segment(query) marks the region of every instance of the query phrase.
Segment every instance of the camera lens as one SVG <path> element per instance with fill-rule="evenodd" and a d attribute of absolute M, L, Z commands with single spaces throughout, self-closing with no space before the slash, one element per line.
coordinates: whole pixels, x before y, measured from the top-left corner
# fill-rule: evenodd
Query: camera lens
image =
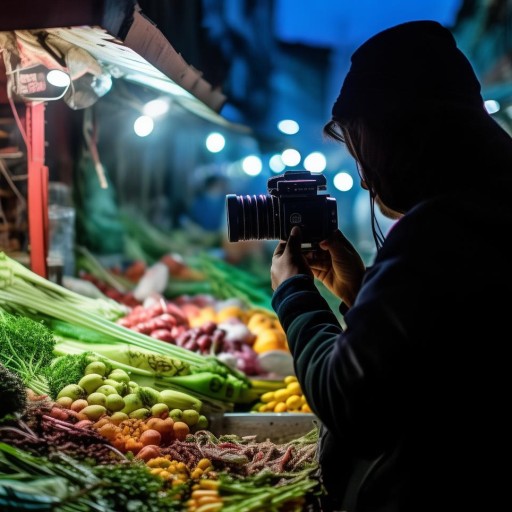
<path fill-rule="evenodd" d="M 278 198 L 268 195 L 240 195 L 230 194 L 226 196 L 226 202 L 228 233 L 228 238 L 230 242 L 236 242 L 242 240 L 258 240 L 265 239 L 274 240 L 279 239 L 280 231 L 278 202 Z"/>

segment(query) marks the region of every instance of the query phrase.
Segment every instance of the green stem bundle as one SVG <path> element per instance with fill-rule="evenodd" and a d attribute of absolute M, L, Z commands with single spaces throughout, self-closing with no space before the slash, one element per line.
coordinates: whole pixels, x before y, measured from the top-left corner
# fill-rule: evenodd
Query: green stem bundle
<path fill-rule="evenodd" d="M 106 337 L 105 343 L 113 340 L 129 344 L 138 348 L 169 356 L 195 366 L 201 366 L 205 361 L 203 356 L 178 346 L 169 343 L 165 343 L 117 324 L 114 320 L 126 314 L 125 308 L 113 301 L 102 299 L 94 299 L 80 295 L 39 276 L 4 254 L 0 252 L 0 304 L 7 309 L 12 309 L 19 313 L 31 316 L 44 315 L 62 320 L 78 326 L 95 330 Z"/>

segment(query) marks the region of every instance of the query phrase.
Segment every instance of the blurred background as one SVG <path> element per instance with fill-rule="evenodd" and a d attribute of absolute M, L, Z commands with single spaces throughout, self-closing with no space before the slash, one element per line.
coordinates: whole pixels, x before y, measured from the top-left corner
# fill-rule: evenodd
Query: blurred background
<path fill-rule="evenodd" d="M 174 251 L 187 258 L 204 249 L 227 260 L 266 273 L 276 241 L 254 241 L 233 244 L 226 241 L 225 194 L 266 194 L 267 179 L 285 171 L 303 169 L 325 174 L 328 192 L 337 199 L 339 225 L 369 263 L 374 253 L 367 192 L 360 190 L 355 164 L 342 147 L 322 138 L 322 126 L 327 122 L 354 49 L 374 33 L 395 24 L 416 19 L 434 19 L 453 30 L 459 45 L 473 64 L 482 84 L 487 107 L 508 131 L 512 127 L 512 2 L 508 0 L 431 0 L 423 3 L 406 0 L 315 0 L 140 0 L 135 6 L 162 33 L 177 53 L 210 84 L 218 99 L 213 116 L 196 115 L 171 95 L 146 83 L 113 78 L 110 88 L 85 106 L 76 101 L 47 101 L 45 116 L 45 153 L 54 195 L 49 199 L 73 210 L 75 244 L 86 248 L 107 265 L 142 258 L 149 264 L 159 259 L 159 253 Z M 18 199 L 7 179 L 17 174 L 22 194 L 24 144 L 7 97 L 1 98 L 3 152 L 0 156 L 4 175 L 2 204 L 5 213 L 8 197 Z M 23 216 L 18 203 L 15 223 L 4 220 L 2 247 L 26 251 L 28 241 L 23 235 Z M 14 24 L 20 9 L 8 2 L 2 31 L 19 28 L 8 24 L 10 13 Z M 381 219 L 383 230 L 387 229 L 386 219 Z M 98 166 L 104 179 L 99 179 Z"/>

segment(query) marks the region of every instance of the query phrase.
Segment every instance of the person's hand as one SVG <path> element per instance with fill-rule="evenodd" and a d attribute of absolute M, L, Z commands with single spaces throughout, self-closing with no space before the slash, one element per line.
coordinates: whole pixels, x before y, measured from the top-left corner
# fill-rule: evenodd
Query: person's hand
<path fill-rule="evenodd" d="M 306 256 L 307 261 L 314 276 L 324 284 L 331 292 L 342 300 L 347 306 L 351 306 L 360 288 L 364 272 L 365 272 L 365 266 L 360 256 L 346 237 L 345 237 L 338 228 L 327 240 L 320 242 L 318 250 L 309 252 Z"/>
<path fill-rule="evenodd" d="M 305 274 L 313 277 L 313 274 L 301 249 L 301 237 L 300 227 L 294 226 L 291 231 L 288 241 L 280 241 L 273 254 L 271 269 L 271 284 L 274 291 L 282 282 L 289 278 L 299 274 Z"/>

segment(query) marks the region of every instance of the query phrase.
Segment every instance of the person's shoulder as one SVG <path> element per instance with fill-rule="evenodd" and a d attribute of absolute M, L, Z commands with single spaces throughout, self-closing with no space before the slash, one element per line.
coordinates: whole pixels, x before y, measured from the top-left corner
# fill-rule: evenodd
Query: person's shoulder
<path fill-rule="evenodd" d="M 451 210 L 455 208 L 453 200 L 450 200 L 445 197 L 436 197 L 419 203 L 404 214 L 393 226 L 388 235 L 396 236 L 402 234 L 405 236 L 410 236 L 411 232 L 418 234 L 438 224 L 444 224 L 446 217 Z"/>
<path fill-rule="evenodd" d="M 421 202 L 403 215 L 393 226 L 387 234 L 385 243 L 381 251 L 381 256 L 388 256 L 393 254 L 410 255 L 419 253 L 427 255 L 441 246 L 447 248 L 458 235 L 457 234 L 466 230 L 469 223 L 467 213 L 463 213 L 464 208 L 457 197 L 440 196 Z"/>
<path fill-rule="evenodd" d="M 512 229 L 512 204 L 505 189 L 493 190 L 487 187 L 479 188 L 475 187 L 469 190 L 460 191 L 450 194 L 440 195 L 424 201 L 418 204 L 406 213 L 393 227 L 389 232 L 384 247 L 386 255 L 396 252 L 414 254 L 419 252 L 430 257 L 439 253 L 453 254 L 465 249 L 468 245 L 475 244 L 478 239 L 486 238 L 491 231 Z"/>

